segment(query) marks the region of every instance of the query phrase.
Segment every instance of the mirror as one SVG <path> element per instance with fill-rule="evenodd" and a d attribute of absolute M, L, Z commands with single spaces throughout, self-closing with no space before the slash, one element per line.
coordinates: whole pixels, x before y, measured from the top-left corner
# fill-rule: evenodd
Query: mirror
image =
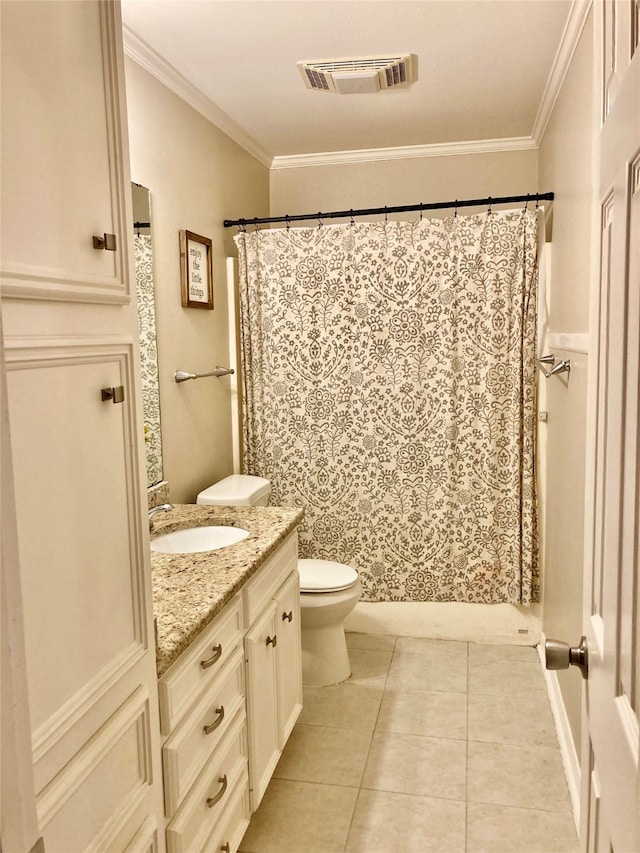
<path fill-rule="evenodd" d="M 146 455 L 147 486 L 153 486 L 163 480 L 162 445 L 155 314 L 155 301 L 151 225 L 151 202 L 149 189 L 132 182 L 134 245 L 134 252 L 140 343 L 140 355 Z"/>

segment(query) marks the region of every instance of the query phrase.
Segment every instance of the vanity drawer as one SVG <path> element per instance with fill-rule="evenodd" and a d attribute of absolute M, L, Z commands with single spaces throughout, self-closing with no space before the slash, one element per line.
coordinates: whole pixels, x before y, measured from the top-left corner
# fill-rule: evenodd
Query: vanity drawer
<path fill-rule="evenodd" d="M 171 817 L 186 795 L 192 783 L 224 736 L 236 714 L 244 705 L 244 674 L 243 655 L 241 649 L 235 649 L 217 678 L 165 743 L 163 749 L 163 767 L 165 787 L 165 801 L 167 817 Z"/>
<path fill-rule="evenodd" d="M 246 719 L 244 710 L 240 710 L 233 721 L 220 747 L 197 779 L 188 795 L 167 828 L 167 844 L 169 853 L 192 853 L 203 848 L 206 841 L 213 833 L 217 822 L 225 811 L 230 802 L 231 796 L 239 783 L 248 788 L 247 750 L 246 739 Z"/>
<path fill-rule="evenodd" d="M 251 626 L 260 615 L 264 607 L 291 572 L 297 569 L 298 549 L 297 532 L 294 531 L 251 579 L 245 585 L 242 591 L 244 606 L 245 623 L 247 627 Z"/>
<path fill-rule="evenodd" d="M 170 734 L 186 711 L 213 682 L 235 650 L 242 647 L 243 625 L 241 601 L 240 596 L 236 596 L 177 660 L 162 677 L 158 682 L 161 731 L 164 736 Z"/>
<path fill-rule="evenodd" d="M 203 847 L 203 853 L 236 853 L 249 824 L 251 814 L 247 781 L 241 778 L 236 785 L 230 796 L 230 801 L 225 811 L 221 816 L 219 822 L 214 831 Z"/>

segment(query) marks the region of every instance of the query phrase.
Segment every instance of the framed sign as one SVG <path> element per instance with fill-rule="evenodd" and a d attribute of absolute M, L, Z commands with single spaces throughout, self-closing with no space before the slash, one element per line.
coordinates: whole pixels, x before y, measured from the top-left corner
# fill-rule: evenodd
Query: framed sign
<path fill-rule="evenodd" d="M 207 238 L 186 230 L 180 231 L 181 289 L 182 306 L 213 310 L 212 267 L 212 241 Z"/>

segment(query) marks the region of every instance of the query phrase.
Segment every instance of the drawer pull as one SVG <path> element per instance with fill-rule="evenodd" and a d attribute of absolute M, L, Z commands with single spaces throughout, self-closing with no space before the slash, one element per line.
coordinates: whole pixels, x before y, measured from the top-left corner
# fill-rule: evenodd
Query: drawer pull
<path fill-rule="evenodd" d="M 213 797 L 207 798 L 206 802 L 208 807 L 211 808 L 219 802 L 223 796 L 227 788 L 227 778 L 226 774 L 221 777 L 217 780 L 221 783 L 221 788 Z"/>
<path fill-rule="evenodd" d="M 215 710 L 215 711 L 218 716 L 216 720 L 212 723 L 203 727 L 205 734 L 209 734 L 219 727 L 224 718 L 224 706 L 221 706 Z"/>
<path fill-rule="evenodd" d="M 271 645 L 275 648 L 277 644 L 277 636 L 275 635 L 272 637 L 268 636 L 266 640 L 266 646 Z"/>
<path fill-rule="evenodd" d="M 224 853 L 230 853 L 230 844 L 229 842 L 225 842 L 222 846 L 221 844 L 220 850 Z"/>
<path fill-rule="evenodd" d="M 205 669 L 211 666 L 219 660 L 222 654 L 222 648 L 221 644 L 219 644 L 215 646 L 214 645 L 213 650 L 214 654 L 206 660 L 201 661 L 201 668 Z"/>

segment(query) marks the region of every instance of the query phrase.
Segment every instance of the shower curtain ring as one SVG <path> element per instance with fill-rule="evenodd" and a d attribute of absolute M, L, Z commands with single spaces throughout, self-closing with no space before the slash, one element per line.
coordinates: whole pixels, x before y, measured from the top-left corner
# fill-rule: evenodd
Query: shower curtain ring
<path fill-rule="evenodd" d="M 318 212 L 317 216 L 318 222 L 318 228 L 322 228 L 321 212 Z"/>
<path fill-rule="evenodd" d="M 525 213 L 528 209 L 528 205 L 530 197 L 530 196 L 531 195 L 527 194 L 525 202 L 525 208 L 524 206 Z"/>
<path fill-rule="evenodd" d="M 458 201 L 459 200 L 455 199 L 454 214 L 454 218 L 457 218 L 458 212 Z"/>
<path fill-rule="evenodd" d="M 289 231 L 290 227 L 290 218 L 288 214 L 286 214 L 285 217 L 286 226 L 286 230 Z"/>
<path fill-rule="evenodd" d="M 424 203 L 420 202 L 420 212 L 419 221 L 421 222 L 423 219 L 423 204 Z"/>
<path fill-rule="evenodd" d="M 354 217 L 354 213 L 353 209 L 350 209 L 350 226 L 352 226 L 352 228 L 355 224 Z"/>
<path fill-rule="evenodd" d="M 490 215 L 492 211 L 492 198 L 490 197 L 488 197 L 488 214 Z"/>
<path fill-rule="evenodd" d="M 385 213 L 384 214 L 384 221 L 385 227 L 388 223 L 388 217 L 387 206 L 385 206 L 384 209 Z"/>

